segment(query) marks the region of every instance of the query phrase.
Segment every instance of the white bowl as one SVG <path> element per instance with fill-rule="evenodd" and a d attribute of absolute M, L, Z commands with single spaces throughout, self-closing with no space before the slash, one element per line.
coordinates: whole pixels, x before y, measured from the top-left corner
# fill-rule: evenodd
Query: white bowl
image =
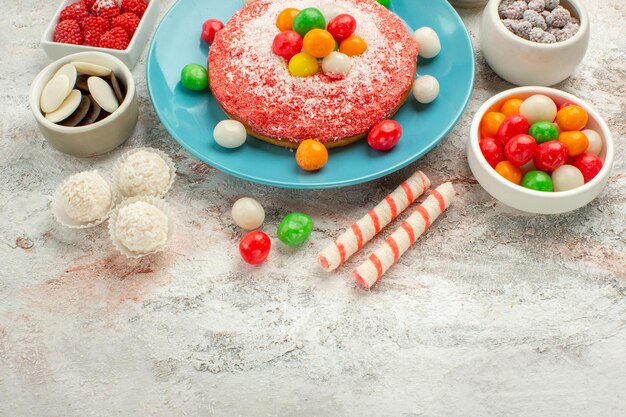
<path fill-rule="evenodd" d="M 475 177 L 483 188 L 492 196 L 508 206 L 527 212 L 541 214 L 555 214 L 568 212 L 584 206 L 597 197 L 606 185 L 614 160 L 614 146 L 612 136 L 606 123 L 596 111 L 588 104 L 582 100 L 570 94 L 555 89 L 544 87 L 519 87 L 499 93 L 484 103 L 475 114 L 472 124 L 469 140 L 467 144 L 467 156 L 470 168 Z M 496 111 L 500 108 L 501 104 L 510 98 L 519 98 L 523 99 L 536 94 L 542 94 L 551 98 L 559 105 L 565 102 L 574 102 L 585 110 L 589 115 L 587 128 L 595 130 L 602 136 L 604 146 L 600 156 L 603 161 L 603 168 L 591 181 L 578 188 L 563 192 L 542 192 L 521 187 L 505 179 L 492 168 L 484 157 L 479 147 L 480 133 L 480 124 L 483 117 L 488 111 Z"/>
<path fill-rule="evenodd" d="M 580 29 L 573 37 L 565 41 L 552 44 L 535 43 L 517 36 L 505 27 L 498 14 L 498 6 L 501 0 L 491 0 L 485 8 L 482 17 L 480 31 L 480 38 L 482 51 L 488 64 L 500 77 L 513 84 L 521 86 L 537 85 L 542 86 L 550 86 L 558 83 L 568 78 L 582 61 L 588 48 L 590 33 L 590 26 L 587 12 L 580 0 L 561 0 L 561 5 L 569 10 L 571 14 L 580 20 Z"/>
<path fill-rule="evenodd" d="M 159 4 L 159 0 L 145 0 L 148 4 L 147 8 L 133 37 L 127 49 L 121 50 L 80 45 L 57 43 L 53 41 L 55 29 L 58 22 L 61 11 L 69 5 L 81 0 L 63 0 L 43 35 L 41 39 L 41 45 L 45 52 L 51 59 L 56 60 L 61 58 L 67 55 L 81 52 L 94 51 L 105 52 L 114 56 L 121 60 L 127 66 L 132 69 L 138 60 L 151 33 L 155 25 L 158 14 Z"/>
<path fill-rule="evenodd" d="M 121 144 L 132 134 L 138 119 L 138 109 L 137 98 L 134 80 L 131 72 L 123 62 L 114 56 L 100 52 L 83 52 L 64 57 L 50 64 L 39 73 L 31 85 L 29 96 L 29 104 L 41 132 L 50 145 L 64 153 L 80 157 L 89 157 L 103 154 L 112 150 Z M 126 97 L 118 109 L 102 120 L 87 126 L 68 127 L 53 123 L 46 119 L 40 110 L 40 99 L 43 88 L 61 66 L 74 61 L 86 62 L 101 65 L 112 69 L 116 76 L 126 87 Z"/>

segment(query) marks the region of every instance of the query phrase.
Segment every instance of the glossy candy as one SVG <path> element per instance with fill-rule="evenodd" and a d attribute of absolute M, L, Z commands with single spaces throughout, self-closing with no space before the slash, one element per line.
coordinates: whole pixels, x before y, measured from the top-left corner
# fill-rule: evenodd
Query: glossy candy
<path fill-rule="evenodd" d="M 243 145 L 247 138 L 247 133 L 245 127 L 241 122 L 234 120 L 224 120 L 219 122 L 214 129 L 213 134 L 214 139 L 217 144 L 225 148 L 232 149 L 237 148 Z"/>
<path fill-rule="evenodd" d="M 357 26 L 357 22 L 351 15 L 347 14 L 340 14 L 328 23 L 326 30 L 332 35 L 334 39 L 340 42 L 346 39 L 352 35 L 355 31 Z"/>
<path fill-rule="evenodd" d="M 554 191 L 567 191 L 584 185 L 584 177 L 579 169 L 571 165 L 563 165 L 555 170 L 552 174 L 551 178 L 553 183 Z"/>
<path fill-rule="evenodd" d="M 373 149 L 381 151 L 387 151 L 396 146 L 402 136 L 402 128 L 400 124 L 393 120 L 385 120 L 374 126 L 368 135 L 368 143 Z"/>
<path fill-rule="evenodd" d="M 588 120 L 588 115 L 586 111 L 582 108 L 576 105 L 570 105 L 563 108 L 557 113 L 556 117 L 556 121 L 562 131 L 570 131 L 583 130 L 587 124 Z"/>
<path fill-rule="evenodd" d="M 309 31 L 304 38 L 303 43 L 304 51 L 315 58 L 323 58 L 331 54 L 335 50 L 336 43 L 332 35 L 328 31 L 321 29 L 314 29 Z"/>
<path fill-rule="evenodd" d="M 384 6 L 384 7 L 389 8 L 391 4 L 392 0 L 377 0 L 377 2 Z"/>
<path fill-rule="evenodd" d="M 501 176 L 514 183 L 520 185 L 522 180 L 523 174 L 520 168 L 509 161 L 501 161 L 496 165 L 495 169 Z"/>
<path fill-rule="evenodd" d="M 559 134 L 558 130 L 554 124 L 550 122 L 546 121 L 540 121 L 533 124 L 530 128 L 528 134 L 532 136 L 536 140 L 537 144 L 540 144 L 549 141 L 558 139 Z"/>
<path fill-rule="evenodd" d="M 329 74 L 340 74 L 347 75 L 350 71 L 352 67 L 352 60 L 346 55 L 340 52 L 335 51 L 323 59 L 322 64 L 322 69 L 324 73 Z"/>
<path fill-rule="evenodd" d="M 201 35 L 202 40 L 208 44 L 211 45 L 214 41 L 216 33 L 222 29 L 223 29 L 224 25 L 220 20 L 216 19 L 208 19 L 203 23 Z"/>
<path fill-rule="evenodd" d="M 508 116 L 512 115 L 519 114 L 521 105 L 523 102 L 523 100 L 514 98 L 508 100 L 504 103 L 503 104 L 500 109 L 500 113 L 502 113 Z"/>
<path fill-rule="evenodd" d="M 584 178 L 584 182 L 586 183 L 590 181 L 599 173 L 602 168 L 603 164 L 602 160 L 598 156 L 588 153 L 583 153 L 575 158 L 571 164 L 580 170 Z"/>
<path fill-rule="evenodd" d="M 585 152 L 589 145 L 589 141 L 587 137 L 583 132 L 579 131 L 567 131 L 559 134 L 558 139 L 559 142 L 563 143 L 568 150 L 568 155 L 571 157 L 579 155 Z"/>
<path fill-rule="evenodd" d="M 481 122 L 481 133 L 482 137 L 494 137 L 495 139 L 497 133 L 500 126 L 507 117 L 503 114 L 498 112 L 487 112 Z"/>
<path fill-rule="evenodd" d="M 292 29 L 300 34 L 304 38 L 308 32 L 314 29 L 326 29 L 326 22 L 324 16 L 321 11 L 315 8 L 307 8 L 300 11 L 294 18 L 292 24 Z"/>
<path fill-rule="evenodd" d="M 558 108 L 559 112 L 562 109 L 571 105 L 575 105 L 577 104 L 569 101 L 568 101 L 559 105 Z"/>
<path fill-rule="evenodd" d="M 201 91 L 207 89 L 209 84 L 208 79 L 208 74 L 206 68 L 200 65 L 196 64 L 187 64 L 183 69 L 181 73 L 181 82 L 183 86 L 189 90 L 196 91 Z"/>
<path fill-rule="evenodd" d="M 315 75 L 319 69 L 319 64 L 316 58 L 304 52 L 300 52 L 292 57 L 289 63 L 288 68 L 291 74 L 296 77 L 303 77 Z"/>
<path fill-rule="evenodd" d="M 292 30 L 293 21 L 300 11 L 299 9 L 293 8 L 288 8 L 281 11 L 277 17 L 276 24 L 277 28 L 281 31 L 285 31 Z"/>
<path fill-rule="evenodd" d="M 423 75 L 416 79 L 413 85 L 412 90 L 414 98 L 420 103 L 425 104 L 431 103 L 433 101 L 438 97 L 440 90 L 440 86 L 438 80 L 434 77 L 430 75 Z"/>
<path fill-rule="evenodd" d="M 504 148 L 501 142 L 493 138 L 484 138 L 479 141 L 479 146 L 483 155 L 491 167 L 492 166 L 494 168 L 501 162 L 505 159 Z"/>
<path fill-rule="evenodd" d="M 415 31 L 413 37 L 417 43 L 419 48 L 419 56 L 423 57 L 428 59 L 433 58 L 439 54 L 441 50 L 441 45 L 440 40 L 436 32 L 432 28 L 428 27 L 421 27 Z"/>
<path fill-rule="evenodd" d="M 268 235 L 260 231 L 254 231 L 245 235 L 240 242 L 239 247 L 240 254 L 244 261 L 252 265 L 261 265 L 267 258 L 271 248 L 271 241 Z"/>
<path fill-rule="evenodd" d="M 327 163 L 328 157 L 328 151 L 325 146 L 318 141 L 311 139 L 307 139 L 300 144 L 296 152 L 296 160 L 298 165 L 305 171 L 316 171 L 322 168 Z"/>
<path fill-rule="evenodd" d="M 525 100 L 520 107 L 520 114 L 524 116 L 531 125 L 538 121 L 553 121 L 557 113 L 557 107 L 553 100 L 546 96 L 542 95 L 533 95 Z"/>
<path fill-rule="evenodd" d="M 589 143 L 588 147 L 584 153 L 589 153 L 594 154 L 598 156 L 601 154 L 603 147 L 603 142 L 601 137 L 599 133 L 594 130 L 588 129 L 582 131 L 588 139 Z"/>
<path fill-rule="evenodd" d="M 511 163 L 519 167 L 527 163 L 532 160 L 536 149 L 537 145 L 533 137 L 525 134 L 519 134 L 508 140 L 504 147 L 504 151 L 507 158 Z"/>
<path fill-rule="evenodd" d="M 552 172 L 556 169 L 564 164 L 567 160 L 568 155 L 567 148 L 561 143 L 557 141 L 551 141 L 538 145 L 534 153 L 533 162 L 537 169 L 548 172 Z"/>
<path fill-rule="evenodd" d="M 279 32 L 274 39 L 272 47 L 273 52 L 277 55 L 280 56 L 289 61 L 293 56 L 301 52 L 303 45 L 303 41 L 300 35 L 297 32 L 290 30 Z"/>
<path fill-rule="evenodd" d="M 313 220 L 308 215 L 300 213 L 291 213 L 282 220 L 278 226 L 277 235 L 280 241 L 289 246 L 298 246 L 305 242 L 309 237 L 313 228 Z"/>
<path fill-rule="evenodd" d="M 263 224 L 265 217 L 265 211 L 259 202 L 252 198 L 245 197 L 236 201 L 232 208 L 231 213 L 234 222 L 243 229 L 248 230 L 253 230 L 258 228 Z"/>
<path fill-rule="evenodd" d="M 350 57 L 356 56 L 360 55 L 367 50 L 367 44 L 360 36 L 352 35 L 340 43 L 339 51 Z"/>
<path fill-rule="evenodd" d="M 522 180 L 521 185 L 526 188 L 531 189 L 538 191 L 549 192 L 553 191 L 553 186 L 551 178 L 547 173 L 540 171 L 530 171 L 524 175 Z"/>
<path fill-rule="evenodd" d="M 527 134 L 530 126 L 527 120 L 524 116 L 518 114 L 506 117 L 499 127 L 496 135 L 496 139 L 500 140 L 504 145 L 512 138 L 518 135 Z"/>

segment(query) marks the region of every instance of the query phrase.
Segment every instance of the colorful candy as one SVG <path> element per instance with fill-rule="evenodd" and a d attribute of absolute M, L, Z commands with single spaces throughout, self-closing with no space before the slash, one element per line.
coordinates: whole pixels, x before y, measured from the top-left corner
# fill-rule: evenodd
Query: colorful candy
<path fill-rule="evenodd" d="M 494 168 L 501 162 L 505 160 L 504 148 L 501 142 L 495 139 L 487 137 L 480 140 L 479 146 L 483 155 L 491 167 L 492 166 Z"/>
<path fill-rule="evenodd" d="M 432 28 L 428 27 L 421 27 L 415 31 L 413 36 L 419 47 L 419 56 L 423 57 L 428 59 L 433 58 L 439 54 L 441 50 L 441 45 L 440 40 L 436 32 Z"/>
<path fill-rule="evenodd" d="M 557 114 L 557 107 L 553 100 L 544 95 L 534 95 L 524 100 L 520 107 L 520 114 L 524 116 L 531 125 L 539 121 L 548 121 L 552 122 L 555 118 Z"/>
<path fill-rule="evenodd" d="M 549 141 L 558 139 L 559 133 L 557 127 L 552 123 L 548 121 L 540 121 L 533 124 L 529 129 L 528 134 L 532 136 L 536 140 L 537 144 L 540 144 Z"/>
<path fill-rule="evenodd" d="M 261 265 L 267 258 L 271 248 L 271 241 L 268 235 L 260 231 L 253 231 L 244 236 L 239 245 L 240 254 L 244 261 L 252 265 Z"/>
<path fill-rule="evenodd" d="M 340 14 L 328 23 L 326 30 L 332 35 L 334 39 L 340 42 L 346 39 L 352 35 L 355 31 L 357 26 L 357 22 L 351 15 L 347 14 Z"/>
<path fill-rule="evenodd" d="M 288 8 L 281 11 L 277 17 L 276 24 L 277 28 L 281 31 L 285 31 L 292 30 L 293 21 L 300 11 L 299 9 L 293 8 Z"/>
<path fill-rule="evenodd" d="M 222 22 L 217 19 L 209 19 L 205 21 L 202 27 L 201 37 L 203 41 L 210 45 L 212 44 L 215 38 L 216 33 L 222 29 L 223 29 L 224 25 Z"/>
<path fill-rule="evenodd" d="M 352 67 L 352 60 L 346 55 L 340 52 L 333 52 L 323 59 L 322 64 L 322 69 L 324 73 L 328 74 L 343 75 L 347 75 L 350 71 Z"/>
<path fill-rule="evenodd" d="M 590 181 L 599 173 L 603 166 L 602 160 L 597 156 L 593 154 L 587 153 L 583 153 L 575 158 L 571 164 L 580 170 L 584 178 L 584 182 L 586 183 Z"/>
<path fill-rule="evenodd" d="M 520 113 L 520 109 L 521 105 L 523 102 L 523 100 L 514 98 L 515 99 L 510 99 L 505 102 L 501 107 L 500 109 L 500 113 L 502 113 L 506 115 L 507 116 L 518 114 Z"/>
<path fill-rule="evenodd" d="M 522 180 L 521 185 L 526 188 L 538 191 L 547 192 L 553 191 L 553 186 L 551 178 L 547 173 L 540 171 L 530 171 L 524 175 Z"/>
<path fill-rule="evenodd" d="M 481 133 L 482 137 L 493 137 L 495 138 L 499 128 L 506 118 L 504 114 L 497 112 L 487 112 L 481 122 Z"/>
<path fill-rule="evenodd" d="M 316 58 L 310 55 L 305 52 L 300 52 L 292 57 L 289 63 L 288 68 L 291 74 L 296 77 L 303 77 L 315 75 L 319 69 L 319 64 Z"/>
<path fill-rule="evenodd" d="M 278 226 L 277 235 L 280 241 L 289 246 L 298 246 L 305 242 L 309 237 L 313 228 L 313 220 L 308 215 L 300 213 L 291 213 L 282 220 Z"/>
<path fill-rule="evenodd" d="M 377 0 L 377 2 L 387 8 L 389 8 L 391 4 L 392 0 Z"/>
<path fill-rule="evenodd" d="M 303 45 L 303 41 L 301 37 L 297 32 L 290 30 L 279 32 L 274 39 L 272 47 L 273 52 L 287 60 L 289 60 L 295 55 L 301 52 Z"/>
<path fill-rule="evenodd" d="M 588 120 L 588 115 L 586 111 L 579 106 L 575 105 L 570 105 L 559 110 L 556 116 L 556 121 L 562 131 L 571 131 L 580 130 L 584 129 L 587 124 Z"/>
<path fill-rule="evenodd" d="M 298 165 L 305 171 L 317 171 L 324 167 L 328 159 L 328 151 L 325 146 L 318 141 L 312 139 L 308 139 L 300 143 L 296 152 L 296 160 Z"/>
<path fill-rule="evenodd" d="M 536 149 L 537 145 L 533 137 L 525 134 L 519 134 L 508 140 L 504 147 L 504 151 L 507 158 L 511 163 L 519 167 L 527 163 L 532 160 Z"/>
<path fill-rule="evenodd" d="M 292 29 L 300 34 L 304 38 L 308 32 L 314 29 L 326 29 L 326 21 L 323 15 L 319 9 L 313 8 L 307 8 L 300 11 L 294 18 L 292 22 Z"/>
<path fill-rule="evenodd" d="M 569 156 L 573 157 L 581 154 L 585 152 L 589 145 L 589 141 L 587 137 L 583 132 L 579 131 L 567 131 L 559 134 L 558 141 L 564 144 L 568 151 Z"/>
<path fill-rule="evenodd" d="M 552 172 L 556 169 L 564 164 L 567 160 L 568 155 L 567 148 L 561 143 L 557 141 L 550 141 L 542 144 L 538 145 L 534 153 L 533 162 L 536 168 L 542 171 L 548 172 Z"/>
<path fill-rule="evenodd" d="M 514 183 L 520 185 L 522 180 L 523 174 L 520 168 L 509 161 L 501 161 L 496 165 L 495 169 L 501 176 Z"/>
<path fill-rule="evenodd" d="M 511 115 L 506 117 L 499 127 L 495 137 L 504 144 L 505 144 L 512 138 L 518 135 L 528 133 L 530 127 L 529 123 L 525 117 L 521 115 L 517 114 L 515 115 Z"/>
<path fill-rule="evenodd" d="M 374 126 L 368 135 L 368 143 L 373 149 L 381 151 L 387 151 L 396 146 L 402 136 L 402 128 L 400 124 L 393 120 L 385 120 Z"/>
<path fill-rule="evenodd" d="M 554 191 L 567 191 L 582 186 L 584 183 L 584 179 L 583 175 L 579 169 L 571 165 L 563 165 L 555 170 L 552 174 L 551 178 L 553 183 Z"/>
<path fill-rule="evenodd" d="M 331 54 L 335 50 L 336 43 L 332 35 L 328 31 L 321 29 L 313 29 L 306 34 L 303 41 L 304 51 L 315 58 L 323 58 Z"/>
<path fill-rule="evenodd" d="M 263 223 L 265 219 L 265 211 L 259 202 L 252 198 L 245 197 L 236 201 L 232 208 L 231 213 L 234 222 L 240 227 L 245 230 L 253 230 L 259 228 Z"/>
<path fill-rule="evenodd" d="M 247 132 L 244 126 L 241 122 L 234 120 L 224 120 L 219 122 L 214 129 L 213 136 L 216 143 L 225 148 L 232 149 L 240 147 L 245 143 L 247 136 Z"/>
<path fill-rule="evenodd" d="M 418 78 L 415 81 L 412 88 L 413 96 L 419 103 L 426 104 L 430 103 L 436 99 L 439 95 L 440 87 L 438 80 L 434 77 L 430 75 L 423 75 Z"/>
<path fill-rule="evenodd" d="M 356 56 L 360 55 L 365 52 L 367 48 L 367 44 L 360 36 L 353 35 L 340 42 L 339 51 L 350 57 Z"/>
<path fill-rule="evenodd" d="M 201 91 L 207 89 L 209 84 L 208 78 L 208 74 L 207 70 L 203 66 L 196 64 L 187 64 L 183 69 L 181 73 L 181 82 L 183 86 L 189 90 L 196 91 Z"/>

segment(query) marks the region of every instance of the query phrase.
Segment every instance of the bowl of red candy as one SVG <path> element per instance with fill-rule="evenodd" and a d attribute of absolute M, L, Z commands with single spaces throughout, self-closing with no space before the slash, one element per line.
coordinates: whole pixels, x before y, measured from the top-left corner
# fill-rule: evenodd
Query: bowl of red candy
<path fill-rule="evenodd" d="M 158 0 L 63 0 L 61 4 L 42 37 L 41 42 L 42 48 L 51 59 L 56 60 L 70 54 L 89 51 L 106 52 L 118 58 L 131 69 L 136 63 L 154 27 L 158 13 Z"/>
<path fill-rule="evenodd" d="M 474 116 L 467 151 L 469 166 L 477 180 L 488 193 L 508 206 L 527 212 L 541 214 L 554 214 L 568 212 L 584 206 L 597 197 L 606 185 L 614 158 L 614 144 L 607 124 L 591 106 L 577 97 L 555 89 L 543 87 L 519 87 L 497 94 L 482 105 Z"/>

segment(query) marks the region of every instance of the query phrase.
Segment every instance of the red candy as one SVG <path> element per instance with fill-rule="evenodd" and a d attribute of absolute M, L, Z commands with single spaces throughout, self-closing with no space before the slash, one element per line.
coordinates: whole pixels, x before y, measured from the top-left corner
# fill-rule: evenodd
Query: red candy
<path fill-rule="evenodd" d="M 400 124 L 393 120 L 386 120 L 379 123 L 373 127 L 368 136 L 368 144 L 374 149 L 381 151 L 386 151 L 392 149 L 399 141 L 402 135 L 402 128 Z"/>
<path fill-rule="evenodd" d="M 260 231 L 253 231 L 244 236 L 240 243 L 239 247 L 240 253 L 244 261 L 253 265 L 258 265 L 264 262 L 268 256 L 271 248 L 271 241 L 268 235 Z"/>
<path fill-rule="evenodd" d="M 211 45 L 215 38 L 216 33 L 224 27 L 224 24 L 220 21 L 216 19 L 210 19 L 205 21 L 202 27 L 201 37 L 207 44 Z"/>
<path fill-rule="evenodd" d="M 518 134 L 507 141 L 504 147 L 504 151 L 507 158 L 510 162 L 519 167 L 529 162 L 533 157 L 537 145 L 534 138 L 526 134 Z"/>
<path fill-rule="evenodd" d="M 501 142 L 495 139 L 491 138 L 484 138 L 479 142 L 479 146 L 483 155 L 487 161 L 491 166 L 495 168 L 497 164 L 505 159 L 505 156 L 503 146 Z"/>
<path fill-rule="evenodd" d="M 553 140 L 554 141 L 549 141 L 537 146 L 534 154 L 533 163 L 537 169 L 550 173 L 565 163 L 568 157 L 568 149 L 560 142 Z"/>
<path fill-rule="evenodd" d="M 340 43 L 349 37 L 355 32 L 357 24 L 355 19 L 351 15 L 345 14 L 340 14 L 328 23 L 326 30 L 331 34 L 336 41 Z"/>
<path fill-rule="evenodd" d="M 523 116 L 519 114 L 507 116 L 498 129 L 496 137 L 499 141 L 506 145 L 509 140 L 515 136 L 528 133 L 530 125 L 527 119 Z"/>
<path fill-rule="evenodd" d="M 583 175 L 584 181 L 586 183 L 590 181 L 599 173 L 603 166 L 602 160 L 597 156 L 593 154 L 587 153 L 583 153 L 572 160 L 572 165 L 579 169 Z"/>
<path fill-rule="evenodd" d="M 295 55 L 302 51 L 303 44 L 303 40 L 301 36 L 295 31 L 290 30 L 288 31 L 284 31 L 277 34 L 273 42 L 272 49 L 275 54 L 280 56 L 287 60 L 289 60 Z"/>

